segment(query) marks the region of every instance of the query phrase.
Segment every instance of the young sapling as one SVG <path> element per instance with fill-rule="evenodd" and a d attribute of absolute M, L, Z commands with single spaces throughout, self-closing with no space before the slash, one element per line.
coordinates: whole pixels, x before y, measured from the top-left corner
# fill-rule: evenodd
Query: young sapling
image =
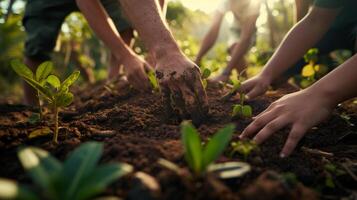
<path fill-rule="evenodd" d="M 308 51 L 304 56 L 305 63 L 309 63 L 303 67 L 301 74 L 303 78 L 300 83 L 301 88 L 305 88 L 311 85 L 315 82 L 321 77 L 325 75 L 328 71 L 328 67 L 325 65 L 316 63 L 319 61 L 319 50 L 316 48 L 315 48 L 308 50 Z"/>
<path fill-rule="evenodd" d="M 108 185 L 123 176 L 133 171 L 133 167 L 125 163 L 116 163 L 106 164 L 98 166 L 98 163 L 103 152 L 103 144 L 96 142 L 88 142 L 83 144 L 72 152 L 66 160 L 62 163 L 46 151 L 35 147 L 28 147 L 21 149 L 18 153 L 19 159 L 23 167 L 34 183 L 37 188 L 36 192 L 29 190 L 25 187 L 13 181 L 0 179 L 0 199 L 18 199 L 37 200 L 41 199 L 58 200 L 66 199 L 71 200 L 83 200 L 92 199 L 105 190 Z M 14 192 L 5 191 L 10 188 Z"/>
<path fill-rule="evenodd" d="M 183 144 L 184 150 L 185 159 L 193 173 L 197 176 L 202 176 L 207 170 L 208 166 L 212 164 L 223 152 L 230 140 L 235 129 L 235 126 L 231 124 L 221 129 L 209 140 L 205 146 L 203 146 L 198 132 L 193 126 L 190 122 L 186 121 L 181 124 L 181 132 L 182 136 L 181 140 Z"/>
<path fill-rule="evenodd" d="M 150 70 L 147 74 L 148 78 L 150 82 L 151 86 L 152 87 L 154 92 L 160 92 L 160 86 L 155 74 L 155 71 L 154 70 Z"/>
<path fill-rule="evenodd" d="M 43 87 L 45 87 L 46 82 L 47 78 L 51 73 L 53 69 L 53 63 L 48 61 L 41 63 L 36 70 L 35 74 L 25 65 L 18 60 L 14 60 L 10 63 L 14 71 L 27 82 L 29 81 L 26 79 L 31 79 L 36 82 Z M 39 118 L 41 121 L 43 117 L 41 101 L 41 92 L 37 89 L 37 94 L 39 110 Z"/>
<path fill-rule="evenodd" d="M 54 75 L 48 75 L 52 65 L 48 63 L 42 67 L 35 79 L 35 77 L 31 70 L 24 65 L 24 64 L 19 61 L 13 61 L 12 66 L 16 73 L 20 75 L 24 80 L 41 94 L 53 109 L 55 127 L 54 128 L 54 133 L 53 142 L 58 144 L 58 113 L 60 108 L 68 106 L 73 100 L 73 94 L 69 91 L 69 87 L 78 79 L 80 72 L 78 71 L 73 72 L 68 78 L 61 83 L 60 79 Z M 44 78 L 46 74 L 47 75 L 45 80 L 46 81 L 42 80 L 42 74 Z M 41 80 L 42 82 L 37 81 Z"/>
<path fill-rule="evenodd" d="M 212 72 L 211 71 L 210 69 L 206 68 L 205 67 L 202 71 L 201 80 L 202 78 L 202 83 L 204 88 L 207 88 L 208 81 L 207 80 L 210 76 Z"/>
<path fill-rule="evenodd" d="M 239 154 L 243 156 L 244 161 L 247 161 L 248 157 L 253 151 L 257 149 L 257 145 L 254 142 L 250 141 L 238 141 L 236 142 L 232 142 L 231 144 L 231 148 L 230 155 L 231 157 L 236 154 Z"/>

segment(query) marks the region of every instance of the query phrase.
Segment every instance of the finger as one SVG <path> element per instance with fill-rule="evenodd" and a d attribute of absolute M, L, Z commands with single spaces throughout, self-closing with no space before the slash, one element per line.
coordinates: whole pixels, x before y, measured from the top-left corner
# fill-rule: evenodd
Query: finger
<path fill-rule="evenodd" d="M 256 133 L 263 127 L 268 123 L 274 119 L 275 118 L 275 114 L 274 111 L 265 112 L 264 110 L 264 114 L 263 114 L 258 118 L 254 119 L 254 121 L 246 127 L 240 136 L 239 136 L 241 139 L 250 137 L 255 133 Z"/>
<path fill-rule="evenodd" d="M 246 95 L 247 100 L 251 100 L 254 99 L 259 96 L 262 95 L 265 91 L 261 88 L 259 86 L 255 86 L 254 88 L 249 91 Z"/>
<path fill-rule="evenodd" d="M 192 119 L 195 124 L 200 124 L 206 117 L 209 111 L 208 100 L 207 95 L 202 83 L 201 76 L 199 72 L 199 70 L 194 70 L 192 76 L 192 80 L 186 80 L 185 82 L 187 86 L 186 88 L 191 90 L 192 91 L 195 98 L 195 104 L 191 111 L 190 110 L 192 118 Z"/>
<path fill-rule="evenodd" d="M 273 134 L 277 132 L 279 130 L 285 127 L 289 122 L 288 122 L 286 117 L 285 116 L 281 116 L 277 118 L 265 125 L 263 129 L 262 128 L 252 140 L 258 144 L 260 144 L 262 143 Z"/>
<path fill-rule="evenodd" d="M 153 70 L 154 70 L 154 68 L 146 62 L 145 61 L 144 68 L 145 72 L 148 73 Z"/>
<path fill-rule="evenodd" d="M 297 124 L 293 126 L 290 132 L 287 140 L 279 156 L 283 158 L 289 156 L 293 151 L 299 142 L 306 132 L 307 131 L 306 128 L 301 125 Z"/>
<path fill-rule="evenodd" d="M 247 93 L 248 92 L 252 89 L 254 88 L 254 83 L 250 80 L 246 80 L 248 81 L 244 81 L 241 86 L 239 90 L 241 92 Z"/>
<path fill-rule="evenodd" d="M 164 106 L 165 112 L 167 114 L 168 114 L 172 113 L 173 109 L 171 99 L 171 91 L 168 87 L 167 85 L 163 84 L 161 86 L 162 101 Z"/>
<path fill-rule="evenodd" d="M 185 102 L 183 98 L 182 93 L 179 86 L 174 82 L 171 82 L 168 86 L 171 92 L 171 104 L 175 110 L 179 112 L 180 115 L 185 115 L 186 111 L 185 106 Z"/>

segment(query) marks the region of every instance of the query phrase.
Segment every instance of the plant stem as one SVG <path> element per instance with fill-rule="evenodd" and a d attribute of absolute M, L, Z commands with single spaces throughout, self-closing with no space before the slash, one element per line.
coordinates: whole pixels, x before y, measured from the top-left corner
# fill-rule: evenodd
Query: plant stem
<path fill-rule="evenodd" d="M 40 98 L 40 94 L 38 90 L 37 93 L 38 101 L 39 111 L 40 121 L 42 121 L 43 114 L 42 113 L 42 107 Z"/>
<path fill-rule="evenodd" d="M 54 144 L 58 144 L 58 109 L 57 105 L 54 105 L 55 122 L 55 127 L 53 141 Z"/>
<path fill-rule="evenodd" d="M 241 92 L 239 93 L 240 97 L 240 103 L 243 108 L 244 105 L 244 100 L 245 96 L 244 98 L 244 93 Z"/>

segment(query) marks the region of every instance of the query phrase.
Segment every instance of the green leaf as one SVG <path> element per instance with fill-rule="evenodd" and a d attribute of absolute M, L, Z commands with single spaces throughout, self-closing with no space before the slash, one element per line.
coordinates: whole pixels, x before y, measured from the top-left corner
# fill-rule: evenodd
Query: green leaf
<path fill-rule="evenodd" d="M 38 121 L 39 123 L 41 119 L 40 118 L 40 114 L 38 113 L 32 113 L 30 117 L 28 118 L 27 122 L 33 125 L 38 123 Z"/>
<path fill-rule="evenodd" d="M 235 125 L 231 124 L 230 124 L 225 127 L 219 130 L 209 141 L 203 152 L 203 168 L 205 168 L 213 162 L 221 155 L 228 144 L 235 130 Z"/>
<path fill-rule="evenodd" d="M 25 81 L 29 84 L 34 88 L 39 91 L 42 95 L 50 101 L 54 100 L 53 99 L 53 95 L 51 91 L 46 88 L 36 81 L 32 79 L 26 78 L 28 77 L 23 77 Z"/>
<path fill-rule="evenodd" d="M 242 113 L 243 117 L 251 117 L 252 115 L 252 110 L 251 106 L 247 105 L 244 105 L 242 109 Z"/>
<path fill-rule="evenodd" d="M 69 92 L 65 93 L 59 96 L 58 97 L 56 100 L 57 106 L 61 107 L 65 107 L 71 104 L 74 98 L 73 94 Z"/>
<path fill-rule="evenodd" d="M 32 139 L 33 138 L 44 136 L 48 135 L 52 133 L 52 131 L 49 127 L 45 127 L 43 128 L 37 129 L 31 132 L 28 136 L 28 138 Z"/>
<path fill-rule="evenodd" d="M 65 88 L 69 88 L 78 78 L 80 74 L 80 72 L 78 71 L 73 72 L 66 80 L 65 79 L 61 85 L 59 90 L 61 91 L 67 89 Z"/>
<path fill-rule="evenodd" d="M 202 151 L 201 140 L 197 131 L 190 122 L 186 121 L 181 124 L 182 143 L 184 148 L 186 161 L 194 172 L 198 174 L 202 172 Z"/>
<path fill-rule="evenodd" d="M 239 104 L 233 106 L 232 117 L 238 116 L 242 114 L 242 110 L 243 110 L 242 106 Z"/>
<path fill-rule="evenodd" d="M 35 183 L 40 186 L 43 190 L 47 191 L 52 192 L 54 187 L 52 181 L 55 177 L 60 171 L 62 167 L 59 161 L 55 158 L 51 156 L 48 152 L 38 148 L 34 147 L 29 147 L 21 149 L 18 153 L 18 156 L 21 163 L 24 168 L 29 174 Z"/>
<path fill-rule="evenodd" d="M 206 79 L 209 78 L 210 74 L 211 76 L 211 71 L 207 68 L 205 68 L 202 73 L 202 79 Z"/>
<path fill-rule="evenodd" d="M 0 178 L 0 199 L 8 199 L 27 200 L 39 200 L 39 197 L 36 196 L 36 194 L 30 191 L 24 187 L 20 186 L 17 182 L 11 180 L 5 179 Z"/>
<path fill-rule="evenodd" d="M 80 187 L 76 193 L 76 195 L 74 199 L 79 200 L 83 200 L 88 199 L 101 193 L 105 190 L 107 186 L 119 178 L 133 171 L 133 167 L 130 165 L 123 163 L 121 164 L 109 164 L 101 166 L 97 168 L 93 171 L 92 175 L 88 177 Z"/>
<path fill-rule="evenodd" d="M 32 71 L 24 64 L 21 61 L 17 60 L 12 60 L 11 63 L 12 68 L 18 75 L 22 77 L 26 77 L 28 79 L 33 79 L 34 77 L 34 75 Z"/>
<path fill-rule="evenodd" d="M 74 151 L 65 162 L 64 165 L 63 172 L 65 176 L 64 179 L 64 185 L 66 185 L 66 190 L 64 195 L 63 193 L 64 199 L 74 199 L 75 192 L 79 189 L 80 185 L 83 184 L 85 179 L 89 176 L 95 175 L 93 172 L 102 154 L 103 148 L 103 144 L 96 142 L 88 142 L 83 144 L 78 148 L 74 150 Z"/>
<path fill-rule="evenodd" d="M 148 75 L 148 78 L 150 82 L 152 87 L 155 91 L 159 91 L 160 89 L 160 87 L 154 71 L 152 70 L 150 70 L 147 75 Z"/>
<path fill-rule="evenodd" d="M 49 76 L 53 69 L 53 63 L 49 61 L 46 61 L 39 65 L 39 66 L 36 71 L 36 79 L 38 82 L 42 82 L 41 81 L 46 79 Z"/>
<path fill-rule="evenodd" d="M 47 77 L 47 83 L 48 83 L 55 88 L 58 89 L 61 85 L 60 79 L 56 76 L 55 75 L 51 75 Z"/>

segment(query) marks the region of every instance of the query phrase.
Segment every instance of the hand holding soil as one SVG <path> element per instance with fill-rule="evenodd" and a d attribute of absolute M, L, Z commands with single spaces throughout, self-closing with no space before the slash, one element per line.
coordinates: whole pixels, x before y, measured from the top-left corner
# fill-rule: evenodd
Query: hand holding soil
<path fill-rule="evenodd" d="M 200 72 L 198 66 L 184 56 L 181 55 L 177 56 L 168 56 L 158 61 L 156 71 L 156 75 L 159 81 L 161 88 L 163 96 L 163 101 L 165 106 L 168 107 L 168 110 L 173 110 L 179 113 L 183 118 L 190 117 L 194 123 L 200 123 L 205 117 L 208 112 L 208 105 L 207 96 L 202 83 Z"/>

